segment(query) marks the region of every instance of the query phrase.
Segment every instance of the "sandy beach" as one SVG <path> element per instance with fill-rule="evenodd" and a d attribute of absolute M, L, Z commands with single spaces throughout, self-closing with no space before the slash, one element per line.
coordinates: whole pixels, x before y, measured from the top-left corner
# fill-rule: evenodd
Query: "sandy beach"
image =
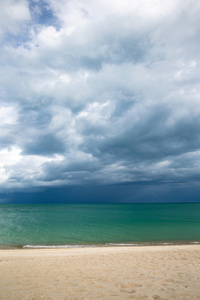
<path fill-rule="evenodd" d="M 120 247 L 79 248 L 59 249 L 44 249 L 0 250 L 0 299 L 7 299 L 12 300 L 25 299 L 29 300 L 34 299 L 115 299 L 152 299 L 156 300 L 163 299 L 200 299 L 200 245 L 175 245 L 171 246 Z"/>

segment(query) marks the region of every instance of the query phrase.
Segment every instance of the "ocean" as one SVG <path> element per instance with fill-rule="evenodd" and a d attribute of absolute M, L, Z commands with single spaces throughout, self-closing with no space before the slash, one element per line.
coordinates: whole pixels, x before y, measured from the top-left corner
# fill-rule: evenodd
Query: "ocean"
<path fill-rule="evenodd" d="M 9 247 L 39 248 L 46 247 L 65 247 L 104 246 L 111 245 L 115 246 L 122 245 L 162 244 L 191 243 L 200 243 L 200 203 L 182 203 L 178 204 L 172 203 L 155 203 L 150 204 L 0 204 L 0 248 Z"/>

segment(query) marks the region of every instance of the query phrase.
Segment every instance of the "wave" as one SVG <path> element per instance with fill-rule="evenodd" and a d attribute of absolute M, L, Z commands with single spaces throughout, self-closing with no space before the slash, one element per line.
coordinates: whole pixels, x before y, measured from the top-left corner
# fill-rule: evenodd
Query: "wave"
<path fill-rule="evenodd" d="M 145 242 L 133 243 L 115 243 L 95 244 L 77 244 L 71 245 L 73 244 L 61 245 L 25 245 L 21 248 L 28 249 L 52 249 L 79 248 L 83 248 L 102 247 L 119 247 L 142 246 L 155 246 L 173 245 L 196 244 L 200 244 L 200 241 L 182 242 L 178 241 L 180 242 L 149 242 L 143 243 Z"/>

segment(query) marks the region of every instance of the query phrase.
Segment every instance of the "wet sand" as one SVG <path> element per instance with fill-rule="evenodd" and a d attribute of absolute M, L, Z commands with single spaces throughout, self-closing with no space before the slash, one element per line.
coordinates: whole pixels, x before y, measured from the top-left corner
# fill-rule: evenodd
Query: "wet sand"
<path fill-rule="evenodd" d="M 60 249 L 44 249 L 0 250 L 0 299 L 18 300 L 45 299 L 106 299 L 152 299 L 156 300 L 163 299 L 174 299 L 187 300 L 200 299 L 200 245 L 174 245 L 172 246 L 119 247 L 80 248 Z"/>

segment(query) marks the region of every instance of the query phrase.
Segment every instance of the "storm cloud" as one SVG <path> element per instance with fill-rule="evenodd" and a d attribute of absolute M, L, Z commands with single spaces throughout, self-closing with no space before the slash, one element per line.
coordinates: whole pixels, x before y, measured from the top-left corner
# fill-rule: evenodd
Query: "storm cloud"
<path fill-rule="evenodd" d="M 0 2 L 0 43 L 0 66 L 1 70 L 0 85 L 0 186 L 3 190 L 16 188 L 49 187 L 85 185 L 150 184 L 198 184 L 200 171 L 200 41 L 200 5 L 198 1 L 190 0 L 182 1 L 120 0 L 112 1 L 98 0 L 94 1 L 34 0 L 10 0 Z"/>

